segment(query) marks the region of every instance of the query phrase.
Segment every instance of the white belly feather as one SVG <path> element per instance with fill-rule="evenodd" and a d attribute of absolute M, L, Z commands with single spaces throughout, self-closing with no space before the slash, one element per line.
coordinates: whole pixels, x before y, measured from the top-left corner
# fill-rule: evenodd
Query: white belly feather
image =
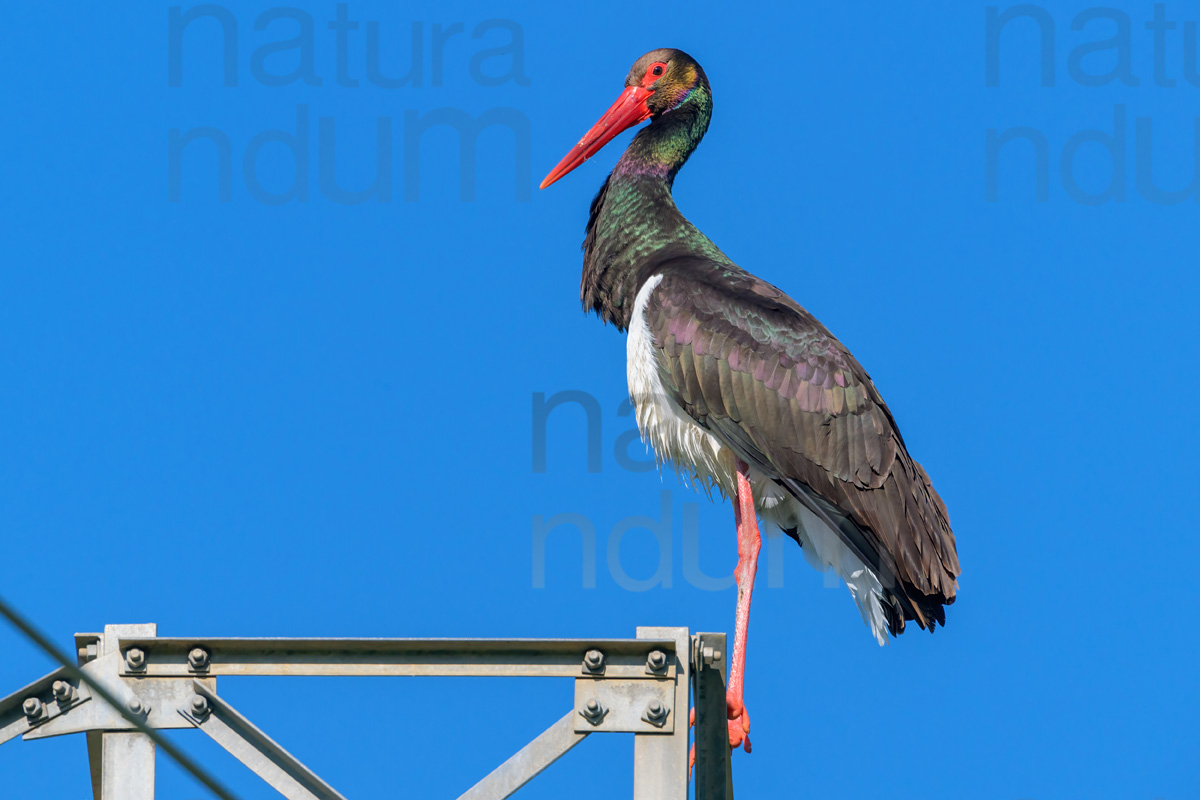
<path fill-rule="evenodd" d="M 731 499 L 735 492 L 735 456 L 719 440 L 698 425 L 667 394 L 660 379 L 654 345 L 644 313 L 650 295 L 663 279 L 657 274 L 646 282 L 637 295 L 628 331 L 627 348 L 627 374 L 629 389 L 642 439 L 651 443 L 659 464 L 670 463 L 681 473 L 710 490 L 714 486 Z M 878 579 L 842 541 L 835 532 L 775 482 L 752 467 L 749 476 L 758 514 L 768 525 L 797 530 L 807 562 L 820 571 L 832 570 L 846 583 L 867 625 L 881 645 L 887 643 L 886 625 L 881 606 L 882 587 Z"/>

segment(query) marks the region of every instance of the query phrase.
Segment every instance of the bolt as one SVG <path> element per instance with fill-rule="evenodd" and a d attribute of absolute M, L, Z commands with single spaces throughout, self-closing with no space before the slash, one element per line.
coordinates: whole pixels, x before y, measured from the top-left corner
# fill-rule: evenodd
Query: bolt
<path fill-rule="evenodd" d="M 655 699 L 650 701 L 647 706 L 645 714 L 643 718 L 648 722 L 660 728 L 665 722 L 668 712 L 665 706 L 659 700 Z"/>
<path fill-rule="evenodd" d="M 195 695 L 191 698 L 190 705 L 192 715 L 197 718 L 203 718 L 207 716 L 210 711 L 208 701 L 204 696 L 199 695 Z"/>
<path fill-rule="evenodd" d="M 593 673 L 597 673 L 603 670 L 605 662 L 605 658 L 603 653 L 596 649 L 591 649 L 585 655 L 583 665 L 586 671 Z"/>
<path fill-rule="evenodd" d="M 43 704 L 37 697 L 30 697 L 25 699 L 22 707 L 24 713 L 29 720 L 35 720 L 41 716 L 43 711 Z"/>
<path fill-rule="evenodd" d="M 705 665 L 711 666 L 722 660 L 723 656 L 722 651 L 709 646 L 705 646 L 702 651 L 702 658 Z"/>
<path fill-rule="evenodd" d="M 583 709 L 580 713 L 592 726 L 599 725 L 607 711 L 600 702 L 595 699 L 589 699 L 585 704 Z"/>
<path fill-rule="evenodd" d="M 209 655 L 208 651 L 197 646 L 188 653 L 188 661 L 190 668 L 194 671 L 203 671 L 208 668 L 209 660 Z"/>
<path fill-rule="evenodd" d="M 647 669 L 651 672 L 661 672 L 667 667 L 667 658 L 665 653 L 659 650 L 655 650 L 650 653 L 647 659 Z"/>
<path fill-rule="evenodd" d="M 74 693 L 74 688 L 67 682 L 60 680 L 54 682 L 52 688 L 53 694 L 57 701 L 65 703 L 70 701 L 73 697 Z"/>
<path fill-rule="evenodd" d="M 143 716 L 149 713 L 149 708 L 145 706 L 139 698 L 135 697 L 128 700 L 127 707 L 130 712 L 136 716 Z"/>
<path fill-rule="evenodd" d="M 146 659 L 146 654 L 142 649 L 134 647 L 126 651 L 126 662 L 129 668 L 135 670 L 139 670 L 145 667 Z"/>

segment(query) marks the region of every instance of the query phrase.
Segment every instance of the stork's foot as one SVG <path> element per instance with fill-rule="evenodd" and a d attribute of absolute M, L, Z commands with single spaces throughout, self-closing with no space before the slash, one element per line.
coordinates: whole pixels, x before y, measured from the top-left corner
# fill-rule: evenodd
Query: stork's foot
<path fill-rule="evenodd" d="M 749 737 L 750 721 L 748 713 L 740 699 L 735 697 L 731 694 L 727 698 L 728 732 L 730 746 L 733 751 L 744 745 L 745 752 L 750 753 L 752 749 Z"/>
<path fill-rule="evenodd" d="M 730 750 L 735 750 L 739 747 L 745 745 L 746 752 L 750 753 L 750 715 L 744 704 L 730 694 L 725 700 L 725 706 L 728 717 L 728 726 L 730 726 Z M 691 771 L 696 765 L 696 742 L 692 742 L 691 748 L 688 752 L 688 780 L 691 781 Z M 696 728 L 696 709 L 692 709 L 688 717 L 688 728 Z"/>
<path fill-rule="evenodd" d="M 728 734 L 731 750 L 735 750 L 742 745 L 747 753 L 751 752 L 751 743 L 749 737 L 750 722 L 748 714 L 743 704 L 731 695 L 727 699 Z M 690 746 L 688 766 L 690 781 L 696 758 L 696 751 L 695 742 Z M 695 708 L 691 708 L 689 716 L 689 727 L 695 727 Z"/>
<path fill-rule="evenodd" d="M 688 772 L 690 782 L 695 763 L 696 755 L 696 746 L 693 741 L 689 751 Z M 689 729 L 695 727 L 695 720 L 696 712 L 695 707 L 692 707 L 689 714 Z"/>

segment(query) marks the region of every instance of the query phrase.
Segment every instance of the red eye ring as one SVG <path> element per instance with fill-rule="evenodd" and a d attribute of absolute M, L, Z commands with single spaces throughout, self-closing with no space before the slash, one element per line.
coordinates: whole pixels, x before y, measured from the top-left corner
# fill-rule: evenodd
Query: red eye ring
<path fill-rule="evenodd" d="M 665 74 L 668 66 L 665 62 L 655 62 L 648 66 L 642 82 L 643 87 L 648 87 L 655 82 Z"/>

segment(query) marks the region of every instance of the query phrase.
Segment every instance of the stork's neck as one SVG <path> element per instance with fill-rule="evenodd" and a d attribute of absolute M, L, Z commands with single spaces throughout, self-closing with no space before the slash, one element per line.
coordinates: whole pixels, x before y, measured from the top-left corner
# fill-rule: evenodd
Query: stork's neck
<path fill-rule="evenodd" d="M 727 257 L 677 210 L 671 194 L 675 176 L 704 136 L 711 115 L 711 100 L 706 87 L 697 87 L 684 103 L 659 117 L 636 135 L 592 203 L 585 242 L 581 297 L 585 310 L 597 312 L 605 321 L 627 328 L 638 290 L 668 259 L 691 253 L 728 263 Z"/>

